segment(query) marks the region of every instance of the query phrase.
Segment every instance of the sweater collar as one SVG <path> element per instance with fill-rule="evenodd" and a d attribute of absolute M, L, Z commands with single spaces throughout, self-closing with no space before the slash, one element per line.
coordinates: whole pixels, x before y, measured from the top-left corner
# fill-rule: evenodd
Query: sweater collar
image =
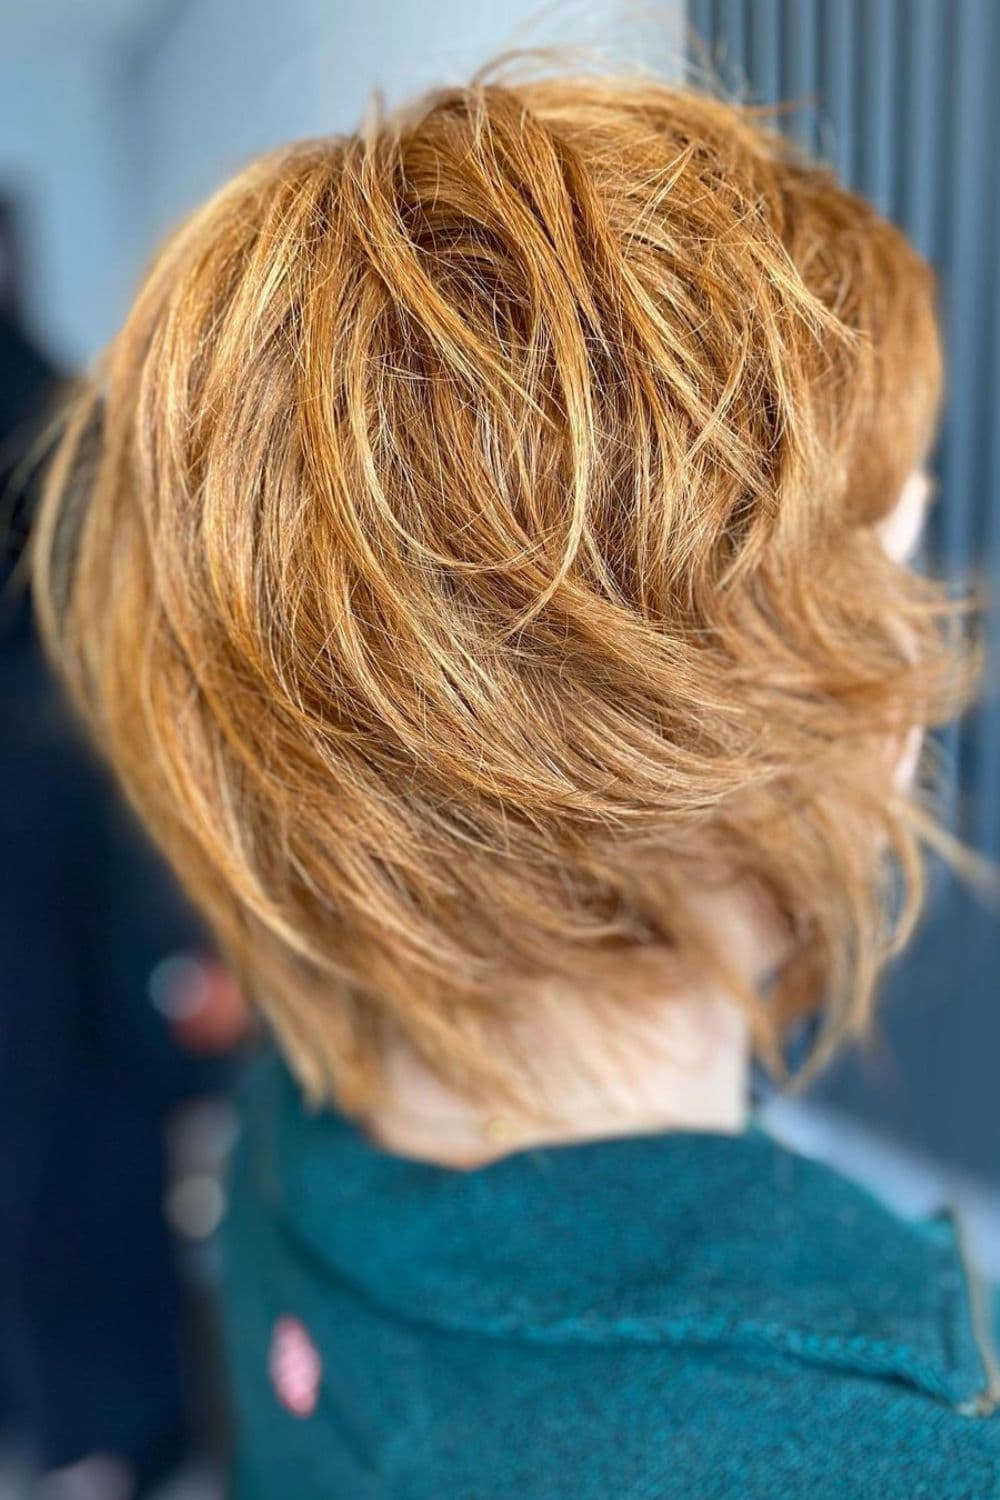
<path fill-rule="evenodd" d="M 552 1342 L 643 1342 L 767 1349 L 796 1359 L 903 1381 L 943 1401 L 972 1409 L 988 1383 L 973 1327 L 966 1277 L 954 1227 L 946 1216 L 916 1225 L 899 1220 L 866 1192 L 824 1166 L 786 1150 L 757 1127 L 740 1136 L 674 1132 L 517 1152 L 473 1171 L 456 1171 L 397 1158 L 372 1144 L 353 1124 L 333 1112 L 309 1113 L 284 1066 L 269 1060 L 255 1083 L 253 1153 L 259 1186 L 279 1223 L 319 1273 L 333 1276 L 397 1318 L 490 1336 Z"/>

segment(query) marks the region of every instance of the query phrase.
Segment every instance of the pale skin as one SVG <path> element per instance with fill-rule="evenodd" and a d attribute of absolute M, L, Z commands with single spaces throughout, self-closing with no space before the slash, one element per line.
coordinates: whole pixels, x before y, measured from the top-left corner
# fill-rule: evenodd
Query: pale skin
<path fill-rule="evenodd" d="M 584 1005 L 565 993 L 534 1025 L 524 1044 L 552 1077 L 559 1102 L 558 1119 L 551 1122 L 485 1108 L 449 1089 L 411 1054 L 399 1049 L 388 1060 L 385 1100 L 367 1122 L 368 1131 L 379 1144 L 395 1153 L 466 1170 L 530 1146 L 568 1144 L 606 1137 L 689 1129 L 736 1134 L 746 1128 L 751 1050 L 748 1020 L 717 980 L 696 976 L 665 994 L 663 1007 L 640 1033 L 624 1042 L 599 1079 L 573 1064 L 584 1049 L 568 1045 L 568 1038 L 594 1022 Z M 745 890 L 735 885 L 702 893 L 697 914 L 716 932 L 726 933 L 726 960 L 755 988 L 787 959 L 793 939 L 787 927 Z M 914 470 L 904 485 L 896 505 L 875 530 L 888 555 L 900 563 L 910 560 L 918 543 L 931 493 L 931 484 L 923 470 Z M 910 782 L 919 758 L 921 734 L 914 729 L 903 746 L 896 775 L 901 787 Z"/>

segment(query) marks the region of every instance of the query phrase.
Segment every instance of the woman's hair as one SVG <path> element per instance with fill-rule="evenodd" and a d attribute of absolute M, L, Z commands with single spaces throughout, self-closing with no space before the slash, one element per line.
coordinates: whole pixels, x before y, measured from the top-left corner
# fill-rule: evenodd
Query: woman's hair
<path fill-rule="evenodd" d="M 438 1074 L 473 1094 L 518 1089 L 517 1066 L 504 1040 L 544 983 L 638 1008 L 660 955 L 726 964 L 691 899 L 709 878 L 735 879 L 766 895 L 797 932 L 795 954 L 764 996 L 744 990 L 758 1050 L 774 1061 L 790 1022 L 817 1013 L 823 1046 L 863 1027 L 881 969 L 919 910 L 925 814 L 894 783 L 894 758 L 909 727 L 951 718 L 965 689 L 953 609 L 942 589 L 887 558 L 873 531 L 929 448 L 939 396 L 940 365 L 930 270 L 894 227 L 742 109 L 645 78 L 495 76 L 431 94 L 353 135 L 299 143 L 256 162 L 182 226 L 157 258 L 125 324 L 78 398 L 54 457 L 36 544 L 36 584 L 46 637 L 96 738 L 312 1093 L 361 1109 L 375 1098 L 386 1042 L 402 1036 Z"/>

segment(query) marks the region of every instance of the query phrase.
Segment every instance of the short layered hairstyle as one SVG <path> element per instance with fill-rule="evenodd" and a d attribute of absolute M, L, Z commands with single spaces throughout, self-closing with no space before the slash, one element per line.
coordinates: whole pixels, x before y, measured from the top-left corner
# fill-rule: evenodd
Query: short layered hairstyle
<path fill-rule="evenodd" d="M 46 639 L 95 738 L 312 1095 L 361 1111 L 376 1101 L 386 1048 L 402 1039 L 444 1080 L 478 1098 L 519 1091 L 525 1079 L 507 1039 L 548 983 L 628 1017 L 658 993 L 658 964 L 680 957 L 725 967 L 725 935 L 700 929 L 694 897 L 707 879 L 736 879 L 761 892 L 796 933 L 793 956 L 765 990 L 741 989 L 758 1052 L 778 1067 L 789 1026 L 814 1014 L 820 1052 L 866 1026 L 882 967 L 911 929 L 923 897 L 922 848 L 932 826 L 919 796 L 894 784 L 894 759 L 909 729 L 950 719 L 968 689 L 954 607 L 943 588 L 887 557 L 874 532 L 932 442 L 942 374 L 931 271 L 900 233 L 823 168 L 804 161 L 755 111 L 641 76 L 519 76 L 497 71 L 369 120 L 356 134 L 297 143 L 257 161 L 182 225 L 156 259 L 124 326 L 74 400 L 53 458 L 35 546 L 34 583 Z"/>

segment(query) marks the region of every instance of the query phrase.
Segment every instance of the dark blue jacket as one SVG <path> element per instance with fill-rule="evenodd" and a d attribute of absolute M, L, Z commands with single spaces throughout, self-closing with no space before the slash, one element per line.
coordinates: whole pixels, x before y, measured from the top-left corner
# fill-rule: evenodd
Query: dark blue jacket
<path fill-rule="evenodd" d="M 789 1153 L 756 1129 L 742 1137 L 676 1133 L 522 1152 L 468 1173 L 408 1162 L 374 1148 L 351 1124 L 331 1113 L 309 1115 L 282 1065 L 269 1060 L 251 1083 L 226 1236 L 228 1341 L 238 1420 L 237 1500 L 776 1500 L 804 1496 L 854 1500 L 987 1500 L 1000 1494 L 1000 1393 L 985 1328 L 948 1220 L 909 1226 L 828 1169 Z"/>

